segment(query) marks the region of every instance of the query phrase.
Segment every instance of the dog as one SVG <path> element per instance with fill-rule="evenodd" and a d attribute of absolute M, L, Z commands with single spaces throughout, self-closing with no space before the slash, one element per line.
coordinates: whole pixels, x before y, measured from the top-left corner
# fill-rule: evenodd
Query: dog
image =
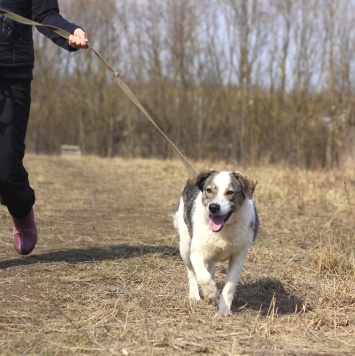
<path fill-rule="evenodd" d="M 218 171 L 211 169 L 203 171 L 193 178 L 188 179 L 180 199 L 178 209 L 174 216 L 174 225 L 180 237 L 180 254 L 186 266 L 189 284 L 189 299 L 200 301 L 199 285 L 205 299 L 219 307 L 216 316 L 226 316 L 231 314 L 231 307 L 237 283 L 246 260 L 249 247 L 256 238 L 259 227 L 259 220 L 253 197 L 257 181 L 237 171 Z M 221 294 L 217 289 L 214 278 L 216 262 L 224 261 L 228 259 L 228 270 L 226 278 L 226 282 Z"/>

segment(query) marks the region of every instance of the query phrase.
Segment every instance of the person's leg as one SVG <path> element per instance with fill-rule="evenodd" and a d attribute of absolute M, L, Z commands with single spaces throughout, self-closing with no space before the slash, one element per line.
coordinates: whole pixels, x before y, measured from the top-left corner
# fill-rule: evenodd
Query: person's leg
<path fill-rule="evenodd" d="M 37 239 L 37 233 L 35 227 L 32 208 L 35 201 L 35 195 L 33 189 L 29 186 L 28 174 L 23 165 L 23 159 L 25 152 L 25 139 L 30 109 L 31 98 L 30 95 L 30 81 L 0 80 L 0 189 L 1 203 L 7 207 L 13 219 L 14 231 L 14 242 L 16 251 L 22 254 L 26 254 L 32 251 L 35 246 Z"/>

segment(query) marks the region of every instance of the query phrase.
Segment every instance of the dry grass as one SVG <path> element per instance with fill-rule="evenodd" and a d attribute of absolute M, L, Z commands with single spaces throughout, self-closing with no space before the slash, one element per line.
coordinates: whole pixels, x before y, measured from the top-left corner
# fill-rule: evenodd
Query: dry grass
<path fill-rule="evenodd" d="M 37 248 L 32 255 L 23 258 L 16 255 L 12 247 L 10 223 L 5 209 L 1 209 L 0 250 L 0 349 L 2 355 L 111 355 L 187 355 L 196 354 L 231 355 L 355 355 L 355 217 L 355 171 L 312 172 L 280 167 L 238 167 L 221 162 L 212 164 L 219 169 L 238 169 L 254 176 L 259 180 L 256 199 L 261 221 L 261 229 L 257 241 L 250 251 L 233 306 L 234 315 L 227 318 L 214 318 L 215 308 L 203 302 L 191 304 L 187 299 L 187 279 L 185 269 L 179 256 L 177 235 L 173 229 L 171 214 L 175 212 L 179 197 L 187 176 L 180 162 L 170 161 L 103 159 L 88 157 L 73 159 L 29 155 L 26 160 L 32 183 L 37 193 L 36 214 L 40 237 Z M 222 263 L 217 270 L 217 280 L 222 286 L 226 268 Z M 212 166 L 210 162 L 195 164 L 200 169 Z"/>

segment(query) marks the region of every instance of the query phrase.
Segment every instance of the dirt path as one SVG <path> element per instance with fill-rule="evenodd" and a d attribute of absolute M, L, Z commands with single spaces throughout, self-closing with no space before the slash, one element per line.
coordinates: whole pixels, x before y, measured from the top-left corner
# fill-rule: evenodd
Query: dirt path
<path fill-rule="evenodd" d="M 346 214 L 347 206 L 338 204 L 336 214 L 328 211 L 328 200 L 315 212 L 307 200 L 307 183 L 295 180 L 297 190 L 272 190 L 272 181 L 284 182 L 285 176 L 294 177 L 295 173 L 285 172 L 283 177 L 271 176 L 270 171 L 263 171 L 264 181 L 259 191 L 262 228 L 257 242 L 250 253 L 234 305 L 234 314 L 230 318 L 216 319 L 214 307 L 205 303 L 190 304 L 187 299 L 187 277 L 178 253 L 178 240 L 173 228 L 171 215 L 174 211 L 187 176 L 179 162 L 108 160 L 91 157 L 72 159 L 42 156 L 27 156 L 26 162 L 37 197 L 35 211 L 39 234 L 38 246 L 30 256 L 20 257 L 13 251 L 9 218 L 4 207 L 0 212 L 0 355 L 66 355 L 70 354 L 91 355 L 125 354 L 138 355 L 187 355 L 202 353 L 217 355 L 242 354 L 274 355 L 293 354 L 351 355 L 355 353 L 355 293 L 350 282 L 355 275 L 351 265 L 339 265 L 338 273 L 319 272 L 326 264 L 316 265 L 326 257 L 323 247 L 340 245 L 325 243 L 335 231 L 352 249 L 351 216 Z M 322 177 L 322 182 L 330 182 L 324 189 L 329 193 L 334 185 L 329 177 Z M 224 279 L 225 267 L 221 266 L 216 274 L 221 284 Z M 319 181 L 319 177 L 306 177 L 308 184 Z M 308 213 L 301 213 L 303 203 L 309 208 Z M 350 257 L 346 251 L 339 258 Z M 297 195 L 302 187 L 304 194 Z M 332 216 L 332 225 L 327 225 Z M 282 215 L 276 216 L 274 209 Z M 261 199 L 269 204 L 262 205 Z"/>

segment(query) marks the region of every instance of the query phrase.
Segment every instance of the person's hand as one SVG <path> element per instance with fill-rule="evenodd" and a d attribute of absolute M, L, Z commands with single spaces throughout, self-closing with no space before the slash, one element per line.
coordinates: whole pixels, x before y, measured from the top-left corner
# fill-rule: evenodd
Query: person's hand
<path fill-rule="evenodd" d="M 72 35 L 69 36 L 69 46 L 70 46 L 77 49 L 86 48 L 88 48 L 88 41 L 86 33 L 80 28 L 77 28 Z"/>

